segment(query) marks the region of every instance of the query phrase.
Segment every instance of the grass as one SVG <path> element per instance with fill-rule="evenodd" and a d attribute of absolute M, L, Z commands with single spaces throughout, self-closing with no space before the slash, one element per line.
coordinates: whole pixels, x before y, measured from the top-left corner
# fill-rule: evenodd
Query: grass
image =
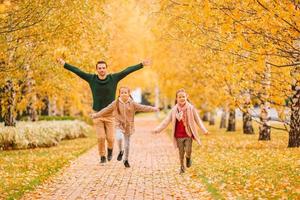
<path fill-rule="evenodd" d="M 63 167 L 68 165 L 71 161 L 95 145 L 97 141 L 94 132 L 89 132 L 87 138 L 81 138 L 73 140 L 64 140 L 57 146 L 49 148 L 41 148 L 25 150 L 0 151 L 0 199 L 20 199 L 24 193 L 33 190 L 38 185 L 57 172 Z"/>
<path fill-rule="evenodd" d="M 203 184 L 207 186 L 207 190 L 211 192 L 212 196 L 216 199 L 300 199 L 300 148 L 287 148 L 288 140 L 288 133 L 276 130 L 272 130 L 271 137 L 271 141 L 258 141 L 258 126 L 255 124 L 255 135 L 246 135 L 242 133 L 242 123 L 239 121 L 237 125 L 237 132 L 226 132 L 226 130 L 218 128 L 219 122 L 214 126 L 210 126 L 206 124 L 211 134 L 208 136 L 201 135 L 202 143 L 200 147 L 194 142 L 193 151 L 193 167 L 189 170 L 190 174 L 193 178 L 200 179 Z"/>

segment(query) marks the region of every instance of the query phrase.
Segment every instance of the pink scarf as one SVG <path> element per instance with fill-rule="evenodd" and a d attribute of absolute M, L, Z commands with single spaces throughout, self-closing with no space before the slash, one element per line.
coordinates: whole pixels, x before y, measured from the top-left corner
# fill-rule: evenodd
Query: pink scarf
<path fill-rule="evenodd" d="M 186 126 L 187 122 L 187 102 L 182 108 L 179 104 L 175 105 L 177 106 L 176 115 L 175 115 L 177 120 L 180 121 L 182 120 L 184 124 L 185 127 L 188 127 Z"/>

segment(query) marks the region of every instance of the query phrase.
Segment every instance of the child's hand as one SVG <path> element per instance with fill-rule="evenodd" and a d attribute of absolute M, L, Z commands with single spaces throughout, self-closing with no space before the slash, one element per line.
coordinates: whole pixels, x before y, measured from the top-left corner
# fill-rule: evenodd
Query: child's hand
<path fill-rule="evenodd" d="M 155 112 L 159 112 L 161 110 L 157 107 L 155 107 Z"/>
<path fill-rule="evenodd" d="M 204 133 L 205 136 L 208 136 L 209 134 L 209 132 Z"/>

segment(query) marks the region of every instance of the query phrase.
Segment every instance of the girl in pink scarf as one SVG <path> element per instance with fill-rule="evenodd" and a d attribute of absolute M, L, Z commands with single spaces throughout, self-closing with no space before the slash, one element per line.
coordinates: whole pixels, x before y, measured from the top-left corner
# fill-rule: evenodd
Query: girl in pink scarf
<path fill-rule="evenodd" d="M 201 129 L 203 133 L 207 135 L 208 133 L 207 129 L 204 126 L 198 114 L 198 112 L 194 106 L 188 102 L 187 94 L 184 89 L 181 89 L 176 92 L 176 104 L 171 110 L 165 119 L 161 123 L 159 126 L 154 129 L 153 133 L 159 133 L 167 127 L 169 123 L 172 123 L 172 134 L 174 139 L 174 143 L 177 148 L 178 146 L 181 167 L 180 168 L 180 173 L 185 173 L 184 159 L 184 155 L 186 158 L 186 167 L 190 167 L 191 165 L 192 142 L 193 138 L 199 144 L 201 144 L 198 134 L 197 129 L 197 125 Z"/>

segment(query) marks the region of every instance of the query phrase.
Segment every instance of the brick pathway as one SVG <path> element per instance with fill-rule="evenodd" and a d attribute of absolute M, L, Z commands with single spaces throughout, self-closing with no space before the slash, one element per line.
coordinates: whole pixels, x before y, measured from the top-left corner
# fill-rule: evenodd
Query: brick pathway
<path fill-rule="evenodd" d="M 40 186 L 34 191 L 25 195 L 22 199 L 56 199 L 54 200 L 71 199 L 135 199 L 139 200 L 146 199 L 205 199 L 212 199 L 204 186 L 190 177 L 188 172 L 182 175 L 179 174 L 179 168 L 177 152 L 174 148 L 171 139 L 165 134 L 153 135 L 149 132 L 157 123 L 155 119 L 150 117 L 136 118 L 136 132 L 131 139 L 131 151 L 129 159 L 132 168 L 126 169 L 122 162 L 116 160 L 117 149 L 115 150 L 113 160 L 101 166 L 98 161 L 98 157 L 97 148 L 95 147 L 88 152 L 77 159 L 68 167 L 50 181 Z"/>

